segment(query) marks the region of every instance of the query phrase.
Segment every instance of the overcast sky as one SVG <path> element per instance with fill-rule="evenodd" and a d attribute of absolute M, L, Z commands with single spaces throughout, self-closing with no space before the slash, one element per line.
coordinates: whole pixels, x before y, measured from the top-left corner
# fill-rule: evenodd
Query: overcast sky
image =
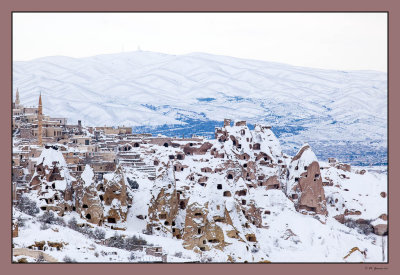
<path fill-rule="evenodd" d="M 320 68 L 346 70 L 370 70 L 387 71 L 387 13 L 13 13 L 13 57 L 15 61 L 29 60 L 40 57 L 58 55 L 81 57 L 126 51 L 134 51 L 138 49 L 173 54 L 185 54 L 193 52 L 203 52 L 245 58 L 286 63 L 293 65 Z"/>

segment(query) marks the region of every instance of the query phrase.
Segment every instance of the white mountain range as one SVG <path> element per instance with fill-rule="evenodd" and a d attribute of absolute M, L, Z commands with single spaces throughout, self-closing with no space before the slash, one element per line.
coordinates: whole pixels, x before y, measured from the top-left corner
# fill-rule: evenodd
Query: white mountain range
<path fill-rule="evenodd" d="M 85 125 L 132 126 L 155 133 L 160 132 L 167 135 L 194 134 L 198 132 L 210 136 L 214 131 L 213 126 L 222 124 L 224 118 L 240 119 L 252 124 L 259 122 L 270 124 L 282 142 L 283 149 L 293 153 L 303 142 L 310 142 L 319 158 L 332 155 L 354 163 L 386 163 L 387 131 L 387 73 L 373 71 L 342 71 L 306 68 L 276 63 L 200 53 L 177 55 L 140 51 L 79 58 L 57 56 L 41 58 L 29 61 L 13 61 L 13 90 L 19 89 L 22 105 L 37 105 L 39 92 L 42 92 L 44 113 L 54 117 L 67 117 L 70 124 L 81 120 Z"/>

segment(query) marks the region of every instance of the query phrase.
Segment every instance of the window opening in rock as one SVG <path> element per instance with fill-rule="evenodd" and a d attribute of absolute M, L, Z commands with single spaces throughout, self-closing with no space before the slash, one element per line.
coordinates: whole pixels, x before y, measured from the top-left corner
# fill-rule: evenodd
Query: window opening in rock
<path fill-rule="evenodd" d="M 253 236 L 247 236 L 247 240 L 250 242 L 256 242 L 256 238 Z"/>

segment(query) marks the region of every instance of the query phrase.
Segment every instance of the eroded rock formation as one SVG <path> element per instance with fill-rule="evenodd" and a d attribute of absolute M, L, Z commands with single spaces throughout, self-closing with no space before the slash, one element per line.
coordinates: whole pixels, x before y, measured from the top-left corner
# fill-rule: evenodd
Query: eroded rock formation
<path fill-rule="evenodd" d="M 268 126 L 255 125 L 254 130 L 250 130 L 244 121 L 237 121 L 231 127 L 231 121 L 225 120 L 223 127 L 215 129 L 215 140 L 202 142 L 198 139 L 178 140 L 164 137 L 147 141 L 124 143 L 119 147 L 118 156 L 123 160 L 119 162 L 109 162 L 113 165 L 86 164 L 82 172 L 76 171 L 73 178 L 69 172 L 62 154 L 53 148 L 43 150 L 38 160 L 35 172 L 30 183 L 31 188 L 36 191 L 41 201 L 43 210 L 54 210 L 60 215 L 70 212 L 76 212 L 89 223 L 107 227 L 117 230 L 124 230 L 129 216 L 136 221 L 145 233 L 182 240 L 182 244 L 186 248 L 200 253 L 214 249 L 223 250 L 231 246 L 256 251 L 259 245 L 259 230 L 270 229 L 270 217 L 285 208 L 279 202 L 289 202 L 294 211 L 313 216 L 323 223 L 328 213 L 328 206 L 336 211 L 333 216 L 341 223 L 346 224 L 350 218 L 363 223 L 362 213 L 359 209 L 347 208 L 344 199 L 332 196 L 326 198 L 324 187 L 342 188 L 332 174 L 325 173 L 309 145 L 305 144 L 293 158 L 284 154 L 276 137 Z M 379 217 L 374 217 L 373 229 L 376 235 L 387 235 L 387 217 L 385 213 Z M 348 180 L 351 166 L 335 163 L 328 168 L 334 170 L 340 180 Z M 298 238 L 291 228 L 285 228 L 282 232 L 283 239 L 298 243 Z M 230 251 L 228 259 L 235 260 L 235 252 Z M 383 199 L 387 197 L 385 193 L 378 195 Z"/>
<path fill-rule="evenodd" d="M 304 145 L 293 158 L 289 166 L 289 178 L 287 188 L 287 194 L 293 201 L 296 207 L 299 211 L 304 210 L 308 212 L 325 215 L 327 214 L 326 207 L 326 203 L 324 191 L 322 184 L 321 173 L 318 161 L 315 155 L 312 151 L 309 145 Z"/>

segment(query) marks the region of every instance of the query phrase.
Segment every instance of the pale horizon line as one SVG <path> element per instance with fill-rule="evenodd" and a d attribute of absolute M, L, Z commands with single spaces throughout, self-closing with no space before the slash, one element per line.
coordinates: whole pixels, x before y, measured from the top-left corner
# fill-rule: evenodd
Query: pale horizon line
<path fill-rule="evenodd" d="M 90 55 L 80 56 L 59 55 L 52 55 L 36 57 L 31 59 L 23 60 L 15 60 L 13 58 L 12 62 L 29 62 L 36 61 L 40 59 L 56 57 L 64 57 L 74 59 L 80 59 L 91 58 L 99 56 L 114 55 L 125 54 L 129 54 L 143 52 L 159 54 L 171 56 L 185 56 L 193 54 L 203 54 L 217 56 L 227 57 L 244 60 L 256 61 L 275 64 L 286 65 L 294 67 L 303 68 L 314 69 L 328 71 L 336 71 L 355 72 L 359 71 L 365 72 L 367 71 L 388 74 L 387 70 L 383 71 L 374 69 L 341 69 L 333 68 L 317 67 L 313 67 L 302 65 L 297 65 L 289 63 L 276 61 L 272 61 L 263 59 L 259 59 L 220 54 L 213 53 L 207 52 L 196 51 L 180 54 L 168 53 L 156 51 L 137 49 L 139 50 L 132 50 L 116 52 L 108 53 L 102 53 Z"/>

